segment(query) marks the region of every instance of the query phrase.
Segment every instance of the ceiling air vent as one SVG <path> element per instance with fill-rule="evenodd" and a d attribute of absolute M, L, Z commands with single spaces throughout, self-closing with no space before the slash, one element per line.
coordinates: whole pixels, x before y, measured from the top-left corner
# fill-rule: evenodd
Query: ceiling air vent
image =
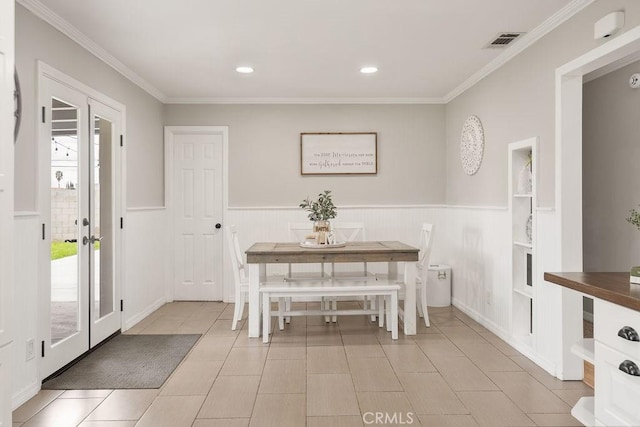
<path fill-rule="evenodd" d="M 487 44 L 486 48 L 505 48 L 515 40 L 524 34 L 526 34 L 522 32 L 506 32 L 502 33 L 499 33 L 491 42 Z"/>

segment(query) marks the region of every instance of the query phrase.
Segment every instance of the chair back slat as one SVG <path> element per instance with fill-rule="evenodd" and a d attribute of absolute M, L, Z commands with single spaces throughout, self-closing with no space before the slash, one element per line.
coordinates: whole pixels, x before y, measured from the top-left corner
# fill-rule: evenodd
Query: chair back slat
<path fill-rule="evenodd" d="M 432 239 L 434 226 L 432 224 L 424 223 L 421 228 L 419 244 L 419 259 L 417 263 L 417 273 L 418 279 L 424 283 L 426 283 L 430 256 L 432 245 Z"/>
<path fill-rule="evenodd" d="M 334 234 L 336 242 L 347 242 L 362 241 L 366 240 L 365 233 L 364 223 L 360 222 L 343 222 L 339 223 L 337 222 L 334 224 L 332 224 L 332 231 Z"/>
<path fill-rule="evenodd" d="M 243 254 L 240 249 L 239 240 L 236 228 L 234 225 L 227 227 L 227 232 L 234 276 L 236 286 L 239 286 L 246 281 L 246 273 Z"/>

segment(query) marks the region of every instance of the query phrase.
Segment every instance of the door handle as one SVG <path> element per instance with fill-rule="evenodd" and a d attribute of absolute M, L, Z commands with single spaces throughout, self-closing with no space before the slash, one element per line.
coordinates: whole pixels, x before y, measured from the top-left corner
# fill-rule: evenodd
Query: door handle
<path fill-rule="evenodd" d="M 640 371 L 637 365 L 633 362 L 629 360 L 624 360 L 619 366 L 619 370 L 629 375 L 634 376 L 640 376 Z"/>
<path fill-rule="evenodd" d="M 84 235 L 82 241 L 83 245 L 87 245 L 89 243 L 93 244 L 98 241 L 100 241 L 102 240 L 102 236 L 101 236 L 97 238 L 96 237 L 92 235 L 90 238 Z"/>
<path fill-rule="evenodd" d="M 633 328 L 629 326 L 625 326 L 618 331 L 618 336 L 626 340 L 631 341 L 639 342 L 640 338 L 636 330 Z"/>

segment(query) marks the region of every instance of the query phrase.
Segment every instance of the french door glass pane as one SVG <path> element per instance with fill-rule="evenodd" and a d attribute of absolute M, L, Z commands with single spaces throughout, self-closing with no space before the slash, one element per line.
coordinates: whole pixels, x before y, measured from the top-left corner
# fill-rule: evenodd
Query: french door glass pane
<path fill-rule="evenodd" d="M 114 303 L 114 292 L 112 256 L 113 251 L 112 208 L 112 187 L 111 183 L 112 143 L 113 124 L 109 121 L 96 115 L 94 119 L 95 129 L 92 158 L 93 156 L 92 185 L 94 190 L 92 197 L 92 209 L 94 217 L 93 224 L 93 235 L 101 240 L 94 242 L 94 270 L 93 274 L 94 282 L 94 320 L 99 319 L 113 312 L 115 308 Z"/>
<path fill-rule="evenodd" d="M 79 285 L 78 238 L 79 234 L 78 215 L 79 203 L 78 190 L 78 128 L 77 124 L 78 108 L 52 97 L 51 166 L 51 310 L 51 341 L 53 345 L 76 333 L 79 329 Z"/>

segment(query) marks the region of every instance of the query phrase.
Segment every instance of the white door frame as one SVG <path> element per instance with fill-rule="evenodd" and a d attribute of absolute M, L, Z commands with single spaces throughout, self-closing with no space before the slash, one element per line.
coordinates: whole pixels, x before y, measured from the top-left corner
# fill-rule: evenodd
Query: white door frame
<path fill-rule="evenodd" d="M 174 165 L 174 138 L 176 134 L 187 134 L 192 133 L 221 135 L 223 140 L 222 167 L 222 176 L 223 180 L 222 187 L 222 223 L 224 228 L 226 222 L 228 207 L 228 137 L 229 133 L 228 126 L 165 126 L 164 137 L 165 153 L 165 172 L 164 176 L 165 186 L 165 206 L 167 213 L 168 229 L 172 237 L 174 232 L 174 219 L 175 208 L 172 204 L 174 191 L 172 174 Z M 170 302 L 174 300 L 174 276 L 175 278 L 174 264 L 171 262 L 169 277 L 165 290 L 166 301 Z M 229 301 L 229 294 L 227 290 L 224 263 L 226 257 L 224 249 L 223 249 L 222 264 L 220 267 L 222 273 L 223 287 L 223 301 Z M 172 245 L 168 245 L 169 259 L 173 259 L 173 249 Z M 226 238 L 225 233 L 222 233 L 223 244 L 221 248 L 226 248 Z"/>
<path fill-rule="evenodd" d="M 13 244 L 14 222 L 14 188 L 14 116 L 13 81 L 15 52 L 14 33 L 14 2 L 0 1 L 0 140 L 0 233 L 1 237 L 0 242 L 0 425 L 12 425 L 12 373 L 22 367 L 19 362 L 25 359 L 16 359 L 15 355 L 19 353 L 20 346 L 14 349 L 13 333 L 20 330 L 11 324 L 14 310 L 12 304 L 14 284 L 13 272 L 14 266 L 13 252 L 16 248 Z"/>
<path fill-rule="evenodd" d="M 557 264 L 549 267 L 554 271 L 583 271 L 582 212 L 582 105 L 583 77 L 587 74 L 621 60 L 640 51 L 640 26 L 637 26 L 556 69 L 555 118 L 555 178 L 556 230 L 559 234 L 557 241 L 559 247 Z M 578 359 L 570 352 L 570 346 L 582 337 L 582 298 L 580 294 L 562 288 L 562 323 L 558 344 L 559 378 L 564 379 L 582 379 L 582 363 L 575 363 Z"/>
<path fill-rule="evenodd" d="M 41 99 L 47 78 L 83 94 L 88 106 L 91 98 L 121 113 L 121 133 L 123 137 L 123 142 L 126 141 L 126 106 L 50 66 L 42 61 L 38 61 L 37 66 L 38 85 L 37 89 L 38 99 L 35 110 L 36 117 L 40 117 L 42 105 L 47 105 L 51 101 Z M 114 197 L 114 220 L 121 216 L 126 223 L 126 151 L 123 145 L 119 156 L 115 156 L 113 167 L 115 176 L 113 193 Z M 114 259 L 114 280 L 115 286 L 120 286 L 119 294 L 122 300 L 126 298 L 126 285 L 124 281 L 124 261 L 126 260 L 124 244 L 125 238 L 125 231 L 115 226 Z M 50 204 L 43 199 L 50 196 L 43 187 L 44 179 L 41 174 L 50 167 L 49 156 L 39 154 L 37 174 L 38 174 L 38 186 L 37 209 L 41 217 L 51 214 L 42 210 Z M 48 127 L 38 125 L 38 151 L 48 149 L 48 147 L 41 147 L 41 141 L 50 138 Z M 50 258 L 48 254 L 41 253 L 38 263 L 39 272 L 44 269 L 44 263 L 50 263 Z M 124 324 L 125 312 L 120 312 L 120 327 L 122 330 Z M 43 280 L 51 280 L 39 273 L 39 289 L 43 284 Z M 44 377 L 41 365 L 39 367 L 38 374 L 41 381 Z M 45 320 L 41 319 L 38 321 L 39 329 Z M 38 292 L 38 301 L 42 300 L 42 295 Z M 39 338 L 42 331 L 39 330 L 38 334 Z"/>

